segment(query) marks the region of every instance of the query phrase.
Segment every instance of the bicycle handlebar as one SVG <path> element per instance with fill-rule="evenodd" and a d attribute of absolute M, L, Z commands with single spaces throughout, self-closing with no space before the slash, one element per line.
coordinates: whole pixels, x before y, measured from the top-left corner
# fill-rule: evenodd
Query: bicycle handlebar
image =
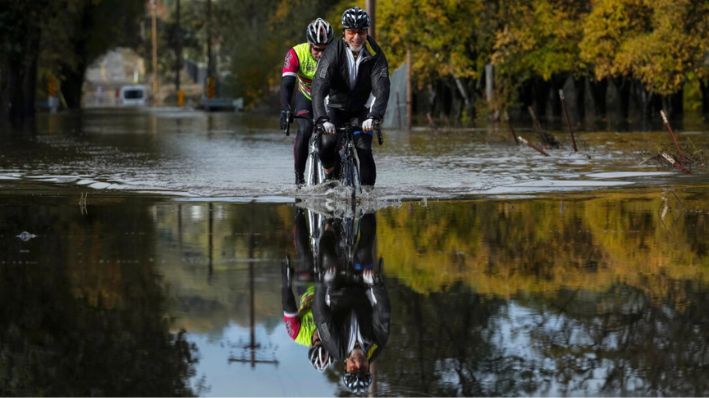
<path fill-rule="evenodd" d="M 347 125 L 343 127 L 336 128 L 336 131 L 342 133 L 355 132 L 353 131 L 361 130 L 361 125 Z M 383 145 L 383 138 L 381 130 L 381 122 L 375 119 L 373 129 L 377 134 L 378 141 L 379 145 Z M 322 124 L 317 124 L 315 130 L 320 133 L 325 133 Z"/>

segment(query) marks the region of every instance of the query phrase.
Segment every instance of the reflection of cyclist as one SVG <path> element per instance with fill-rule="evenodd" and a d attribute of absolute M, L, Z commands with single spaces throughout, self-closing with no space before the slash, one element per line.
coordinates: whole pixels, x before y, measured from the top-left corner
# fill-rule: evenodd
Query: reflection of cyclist
<path fill-rule="evenodd" d="M 390 87 L 387 61 L 382 51 L 373 39 L 368 36 L 369 18 L 366 12 L 355 6 L 345 11 L 342 16 L 343 39 L 331 42 L 318 64 L 316 75 L 313 82 L 313 108 L 315 121 L 321 125 L 325 133 L 321 138 L 319 153 L 327 178 L 336 178 L 338 163 L 336 128 L 341 127 L 353 118 L 357 118 L 362 125 L 363 132 L 355 135 L 355 144 L 360 162 L 361 185 L 375 185 L 376 169 L 371 147 L 374 122 L 381 121 L 386 110 Z M 323 101 L 329 96 L 327 111 Z"/>
<path fill-rule="evenodd" d="M 296 184 L 304 184 L 304 173 L 308 152 L 308 144 L 312 131 L 311 82 L 316 70 L 317 64 L 326 46 L 333 39 L 333 32 L 330 24 L 321 18 L 317 18 L 307 26 L 306 32 L 307 42 L 296 45 L 287 52 L 282 70 L 282 79 L 280 93 L 281 110 L 280 123 L 280 129 L 285 130 L 290 122 L 291 100 L 295 86 L 296 78 L 298 79 L 298 89 L 295 96 L 295 115 L 303 117 L 297 119 L 298 130 L 293 149 L 294 156 Z"/>
<path fill-rule="evenodd" d="M 296 272 L 292 269 L 288 261 L 284 262 L 282 268 L 282 302 L 284 314 L 284 321 L 288 334 L 296 343 L 310 347 L 308 351 L 308 358 L 315 368 L 322 371 L 332 362 L 332 358 L 322 346 L 321 340 L 316 328 L 312 311 L 312 305 L 314 298 L 315 286 L 313 282 L 313 254 L 310 249 L 308 241 L 308 231 L 304 214 L 302 209 L 296 209 L 294 240 L 297 254 L 296 263 Z M 304 291 L 299 291 L 300 297 L 300 303 L 296 306 L 296 300 L 292 288 L 294 278 L 300 282 L 306 282 L 299 284 L 300 290 L 305 287 Z"/>
<path fill-rule="evenodd" d="M 324 231 L 320 244 L 320 255 L 325 273 L 316 287 L 313 312 L 322 343 L 335 360 L 344 361 L 345 373 L 343 379 L 344 383 L 352 392 L 359 393 L 364 392 L 371 382 L 370 365 L 377 357 L 387 343 L 389 332 L 390 310 L 388 296 L 380 275 L 381 271 L 375 263 L 376 222 L 373 213 L 362 217 L 360 224 L 360 238 L 355 247 L 352 262 L 348 261 L 346 245 L 342 245 L 342 238 L 348 232 L 341 228 L 344 223 L 330 222 Z"/>

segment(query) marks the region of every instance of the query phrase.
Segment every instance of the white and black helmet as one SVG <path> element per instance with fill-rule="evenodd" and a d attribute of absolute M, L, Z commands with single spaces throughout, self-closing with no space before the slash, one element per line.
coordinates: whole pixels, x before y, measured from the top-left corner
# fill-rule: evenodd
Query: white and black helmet
<path fill-rule="evenodd" d="M 345 11 L 342 16 L 342 29 L 365 29 L 369 27 L 369 17 L 367 13 L 363 10 L 358 7 L 353 7 L 346 10 Z"/>
<path fill-rule="evenodd" d="M 344 373 L 343 378 L 343 383 L 352 393 L 357 394 L 363 394 L 367 392 L 370 385 L 372 381 L 371 375 L 366 373 Z"/>
<path fill-rule="evenodd" d="M 328 22 L 321 18 L 317 18 L 308 25 L 306 29 L 306 34 L 307 40 L 310 44 L 319 45 L 328 45 L 333 38 L 333 31 L 331 26 Z"/>
<path fill-rule="evenodd" d="M 327 367 L 333 363 L 333 359 L 322 345 L 317 345 L 309 347 L 308 356 L 311 363 L 316 370 L 323 372 Z"/>

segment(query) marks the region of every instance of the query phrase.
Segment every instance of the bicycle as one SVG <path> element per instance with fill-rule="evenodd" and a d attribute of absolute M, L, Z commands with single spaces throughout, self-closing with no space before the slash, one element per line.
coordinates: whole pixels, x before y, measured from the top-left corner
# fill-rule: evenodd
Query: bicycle
<path fill-rule="evenodd" d="M 313 126 L 313 131 L 309 140 L 308 147 L 308 156 L 306 161 L 305 176 L 305 186 L 311 187 L 322 183 L 325 179 L 325 173 L 319 158 L 318 148 L 319 148 L 320 131 Z M 290 133 L 290 125 L 293 120 L 297 118 L 309 120 L 309 118 L 298 115 L 291 115 L 289 110 L 288 113 L 288 123 L 284 132 L 287 137 Z"/>
<path fill-rule="evenodd" d="M 353 117 L 344 127 L 337 128 L 338 138 L 338 143 L 337 145 L 340 158 L 340 164 L 341 168 L 340 179 L 341 184 L 346 187 L 351 189 L 351 199 L 354 205 L 358 193 L 361 194 L 362 190 L 360 176 L 360 164 L 354 142 L 354 134 L 361 133 L 362 129 L 358 119 Z M 381 132 L 381 126 L 379 122 L 375 122 L 374 129 L 377 133 L 379 145 L 383 145 L 383 140 Z M 324 133 L 322 125 L 318 125 L 315 130 L 320 134 Z"/>

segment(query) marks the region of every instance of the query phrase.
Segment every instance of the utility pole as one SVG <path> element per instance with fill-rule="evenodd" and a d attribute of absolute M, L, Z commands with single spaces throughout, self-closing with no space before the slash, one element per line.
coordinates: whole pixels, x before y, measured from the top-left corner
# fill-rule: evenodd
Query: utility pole
<path fill-rule="evenodd" d="M 158 91 L 157 64 L 157 11 L 158 0 L 151 0 L 152 28 L 152 85 L 153 105 L 158 105 Z"/>
<path fill-rule="evenodd" d="M 176 54 L 175 77 L 175 86 L 177 97 L 178 106 L 184 106 L 184 94 L 180 86 L 180 74 L 182 67 L 182 31 L 180 23 L 180 0 L 176 0 Z"/>
<path fill-rule="evenodd" d="M 243 355 L 239 357 L 231 356 L 227 359 L 229 363 L 235 362 L 240 363 L 249 363 L 253 369 L 258 364 L 270 364 L 278 366 L 279 362 L 275 358 L 271 360 L 257 358 L 256 351 L 261 348 L 261 344 L 256 342 L 255 327 L 255 297 L 254 274 L 254 261 L 255 237 L 253 233 L 249 235 L 248 251 L 249 263 L 249 272 L 248 270 L 249 283 L 250 335 L 249 343 L 242 347 L 244 350 L 248 350 L 250 354 L 249 357 Z"/>
<path fill-rule="evenodd" d="M 215 68 L 212 51 L 212 0 L 207 0 L 207 71 L 207 98 L 214 98 L 216 94 Z"/>
<path fill-rule="evenodd" d="M 375 19 L 376 9 L 376 0 L 367 0 L 366 3 L 367 12 L 368 12 L 370 20 L 370 26 L 368 30 L 368 35 L 369 35 L 376 39 Z"/>
<path fill-rule="evenodd" d="M 406 99 L 406 130 L 410 132 L 412 125 L 412 104 L 413 100 L 412 85 L 412 67 L 411 50 L 407 46 L 406 59 Z"/>

